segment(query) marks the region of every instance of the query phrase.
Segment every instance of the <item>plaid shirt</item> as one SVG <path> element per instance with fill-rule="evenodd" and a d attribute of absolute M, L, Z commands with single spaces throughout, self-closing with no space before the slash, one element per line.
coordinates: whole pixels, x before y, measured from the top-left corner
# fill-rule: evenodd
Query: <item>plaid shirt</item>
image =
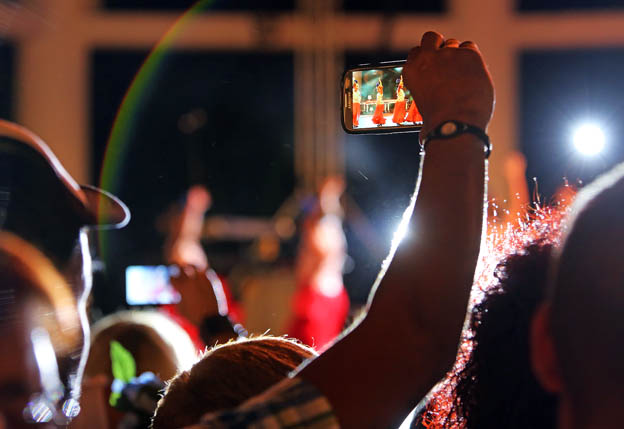
<path fill-rule="evenodd" d="M 215 429 L 228 428 L 232 429 L 241 428 L 266 429 L 328 429 L 339 428 L 338 422 L 327 399 L 314 387 L 297 378 L 282 381 L 262 394 L 247 401 L 237 408 L 229 411 L 208 414 L 203 417 L 199 424 L 186 429 Z"/>

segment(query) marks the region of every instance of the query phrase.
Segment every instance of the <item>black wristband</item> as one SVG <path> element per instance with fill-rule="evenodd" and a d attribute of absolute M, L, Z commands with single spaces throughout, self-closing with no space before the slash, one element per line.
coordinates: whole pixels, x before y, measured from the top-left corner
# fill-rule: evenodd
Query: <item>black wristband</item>
<path fill-rule="evenodd" d="M 463 122 L 452 120 L 444 122 L 431 131 L 423 138 L 421 138 L 421 148 L 426 151 L 426 146 L 430 140 L 437 139 L 449 139 L 465 133 L 473 134 L 483 141 L 485 157 L 487 159 L 491 153 L 492 147 L 489 137 L 483 130 L 475 126 Z"/>

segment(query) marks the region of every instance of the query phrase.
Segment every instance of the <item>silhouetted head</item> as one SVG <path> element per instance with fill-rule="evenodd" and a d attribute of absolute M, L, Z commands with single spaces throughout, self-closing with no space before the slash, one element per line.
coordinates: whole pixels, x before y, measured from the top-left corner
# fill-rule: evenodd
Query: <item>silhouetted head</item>
<path fill-rule="evenodd" d="M 190 337 L 178 324 L 161 312 L 143 310 L 141 311 L 121 311 L 102 318 L 94 324 L 89 356 L 85 369 L 83 401 L 83 412 L 74 423 L 81 427 L 87 426 L 93 421 L 98 421 L 107 427 L 120 427 L 119 422 L 131 420 L 136 421 L 135 427 L 147 427 L 152 416 L 159 398 L 160 380 L 165 381 L 175 376 L 178 372 L 189 369 L 198 360 L 198 355 Z M 135 373 L 134 378 L 149 372 L 155 375 L 145 387 L 143 396 L 133 395 L 124 395 L 124 399 L 114 408 L 109 403 L 113 381 L 115 377 L 112 346 L 115 341 L 133 357 Z"/>
<path fill-rule="evenodd" d="M 283 338 L 262 336 L 255 338 L 241 339 L 210 349 L 192 369 L 183 372 L 171 380 L 157 409 L 153 422 L 153 429 L 177 428 L 197 423 L 202 415 L 211 412 L 235 407 L 287 377 L 289 373 L 307 359 L 315 355 L 313 350 L 297 342 Z"/>
<path fill-rule="evenodd" d="M 551 288 L 547 301 L 537 315 L 534 325 L 534 366 L 539 379 L 546 388 L 561 395 L 561 427 L 618 427 L 622 425 L 621 410 L 624 404 L 624 303 L 624 164 L 621 164 L 580 191 L 571 208 L 571 216 L 560 252 L 555 255 Z"/>

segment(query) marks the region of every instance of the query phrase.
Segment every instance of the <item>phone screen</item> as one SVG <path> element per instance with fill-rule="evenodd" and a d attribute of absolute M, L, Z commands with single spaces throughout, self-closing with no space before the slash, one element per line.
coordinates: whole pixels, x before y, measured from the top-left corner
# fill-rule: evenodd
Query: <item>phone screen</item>
<path fill-rule="evenodd" d="M 350 133 L 364 133 L 409 132 L 418 131 L 422 125 L 422 118 L 409 91 L 404 85 L 402 73 L 404 62 L 393 62 L 393 63 L 367 67 L 363 66 L 348 70 L 344 73 L 342 102 L 343 110 L 342 121 L 344 129 Z"/>
<path fill-rule="evenodd" d="M 131 266 L 127 267 L 125 275 L 126 281 L 126 300 L 129 305 L 147 305 L 170 304 L 180 302 L 180 296 L 170 283 L 170 276 L 172 268 L 164 265 L 157 266 Z"/>

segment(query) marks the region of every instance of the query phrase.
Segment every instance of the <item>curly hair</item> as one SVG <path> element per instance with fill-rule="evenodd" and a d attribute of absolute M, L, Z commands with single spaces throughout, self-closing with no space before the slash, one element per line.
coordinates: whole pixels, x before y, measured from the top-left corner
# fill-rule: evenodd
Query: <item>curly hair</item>
<path fill-rule="evenodd" d="M 531 219 L 502 231 L 495 231 L 488 238 L 488 250 L 484 267 L 475 284 L 469 319 L 462 335 L 462 342 L 453 368 L 432 394 L 418 422 L 421 427 L 463 429 L 481 428 L 554 428 L 556 421 L 556 398 L 542 389 L 532 373 L 529 350 L 531 319 L 546 292 L 551 253 L 561 238 L 561 223 L 564 213 L 558 209 L 540 208 L 535 211 Z"/>

